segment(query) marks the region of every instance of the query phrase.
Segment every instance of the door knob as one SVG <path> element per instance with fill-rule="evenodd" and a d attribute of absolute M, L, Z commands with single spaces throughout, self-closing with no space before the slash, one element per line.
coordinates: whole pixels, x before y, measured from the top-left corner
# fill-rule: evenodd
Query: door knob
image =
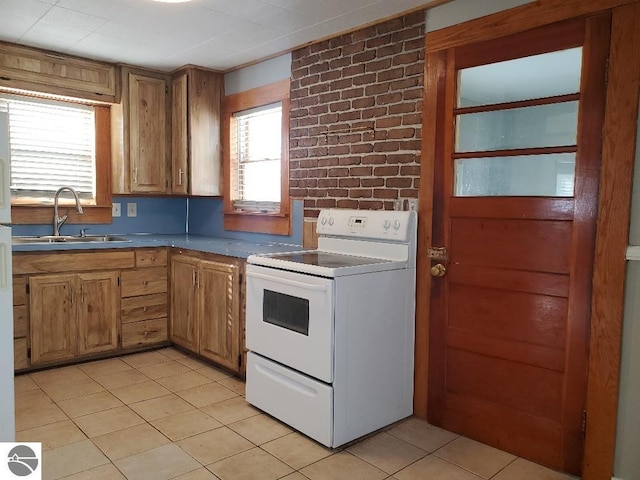
<path fill-rule="evenodd" d="M 433 265 L 430 270 L 431 275 L 434 277 L 442 277 L 445 275 L 446 271 L 446 267 L 439 263 L 434 265 Z"/>

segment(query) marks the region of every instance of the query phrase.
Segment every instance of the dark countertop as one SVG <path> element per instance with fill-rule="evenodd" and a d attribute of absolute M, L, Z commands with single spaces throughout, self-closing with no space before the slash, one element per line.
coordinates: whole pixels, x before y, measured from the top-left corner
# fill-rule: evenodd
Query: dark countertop
<path fill-rule="evenodd" d="M 279 243 L 257 243 L 234 239 L 183 234 L 170 235 L 164 234 L 130 234 L 128 235 L 113 235 L 128 241 L 119 241 L 76 243 L 70 243 L 16 244 L 12 245 L 12 252 L 18 252 L 84 250 L 113 249 L 118 248 L 173 247 L 240 258 L 246 258 L 252 254 L 272 253 L 276 252 L 299 251 L 304 249 L 299 245 Z"/>

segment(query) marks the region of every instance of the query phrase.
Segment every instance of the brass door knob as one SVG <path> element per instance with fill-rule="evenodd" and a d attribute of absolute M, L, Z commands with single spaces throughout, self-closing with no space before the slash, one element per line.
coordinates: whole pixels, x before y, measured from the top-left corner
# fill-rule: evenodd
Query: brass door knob
<path fill-rule="evenodd" d="M 433 265 L 430 270 L 431 275 L 434 277 L 442 277 L 445 275 L 446 271 L 446 267 L 439 263 L 434 265 Z"/>

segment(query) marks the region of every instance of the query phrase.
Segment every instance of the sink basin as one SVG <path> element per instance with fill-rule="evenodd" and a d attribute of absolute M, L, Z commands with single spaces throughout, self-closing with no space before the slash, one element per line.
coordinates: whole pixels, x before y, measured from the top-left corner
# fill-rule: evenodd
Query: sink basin
<path fill-rule="evenodd" d="M 111 235 L 89 235 L 85 236 L 36 236 L 12 237 L 12 244 L 37 244 L 60 243 L 93 243 L 116 242 L 129 242 L 130 240 L 125 238 Z"/>

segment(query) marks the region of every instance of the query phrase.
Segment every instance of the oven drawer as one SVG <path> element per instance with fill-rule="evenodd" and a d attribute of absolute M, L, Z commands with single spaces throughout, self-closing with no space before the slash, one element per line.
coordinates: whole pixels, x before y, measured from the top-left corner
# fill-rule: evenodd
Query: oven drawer
<path fill-rule="evenodd" d="M 247 356 L 246 387 L 246 400 L 253 405 L 324 445 L 331 447 L 333 439 L 333 388 L 323 383 L 282 366 L 250 351 Z"/>

